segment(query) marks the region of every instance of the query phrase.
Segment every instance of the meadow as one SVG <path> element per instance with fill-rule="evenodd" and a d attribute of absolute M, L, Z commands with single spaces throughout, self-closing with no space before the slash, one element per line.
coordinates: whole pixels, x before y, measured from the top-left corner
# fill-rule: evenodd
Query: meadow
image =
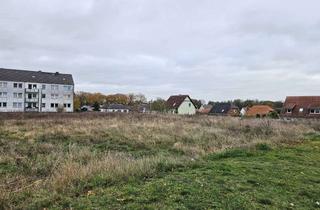
<path fill-rule="evenodd" d="M 257 208 L 280 209 L 289 209 L 294 208 L 307 209 L 320 207 L 320 122 L 311 120 L 288 121 L 265 119 L 244 119 L 225 117 L 201 116 L 188 116 L 125 114 L 80 114 L 0 115 L 0 209 L 175 209 L 253 209 Z"/>

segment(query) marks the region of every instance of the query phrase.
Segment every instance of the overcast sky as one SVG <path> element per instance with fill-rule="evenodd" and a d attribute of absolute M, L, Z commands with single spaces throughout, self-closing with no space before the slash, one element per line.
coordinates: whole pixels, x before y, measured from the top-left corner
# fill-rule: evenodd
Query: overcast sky
<path fill-rule="evenodd" d="M 117 93 L 144 93 L 149 99 L 159 97 L 167 98 L 170 94 L 189 94 L 194 98 L 209 100 L 223 100 L 239 98 L 283 100 L 286 95 L 320 95 L 320 0 L 170 0 L 1 0 L 0 11 L 0 67 L 70 73 L 74 76 L 77 91 L 101 92 L 106 94 Z"/>

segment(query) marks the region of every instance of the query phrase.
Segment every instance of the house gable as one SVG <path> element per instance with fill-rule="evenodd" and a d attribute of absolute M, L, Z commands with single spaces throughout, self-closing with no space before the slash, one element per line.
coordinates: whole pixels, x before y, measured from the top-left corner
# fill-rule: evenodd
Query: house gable
<path fill-rule="evenodd" d="M 316 118 L 320 118 L 320 96 L 287 96 L 281 113 L 282 118 L 283 117 L 299 117 Z"/>
<path fill-rule="evenodd" d="M 191 99 L 189 98 L 191 97 L 186 97 L 184 101 L 182 102 L 178 108 L 178 114 L 185 114 L 192 115 L 196 113 L 196 108 Z"/>
<path fill-rule="evenodd" d="M 167 101 L 167 108 L 168 108 L 170 112 L 180 114 L 195 114 L 196 112 L 196 107 L 191 98 L 187 95 L 176 95 L 174 96 L 170 96 L 168 100 Z"/>

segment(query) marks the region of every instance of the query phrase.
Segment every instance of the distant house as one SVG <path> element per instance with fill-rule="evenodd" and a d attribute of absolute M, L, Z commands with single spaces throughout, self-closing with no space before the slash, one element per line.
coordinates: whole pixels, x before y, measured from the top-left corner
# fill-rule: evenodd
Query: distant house
<path fill-rule="evenodd" d="M 148 104 L 140 104 L 138 107 L 138 112 L 141 113 L 150 113 L 150 105 Z"/>
<path fill-rule="evenodd" d="M 210 105 L 202 105 L 197 112 L 199 114 L 209 114 L 209 113 L 211 110 L 213 106 L 209 104 Z"/>
<path fill-rule="evenodd" d="M 105 112 L 112 113 L 117 112 L 124 113 L 128 113 L 130 112 L 130 108 L 127 106 L 120 104 L 109 104 L 111 105 L 106 105 L 101 107 L 101 112 Z"/>
<path fill-rule="evenodd" d="M 82 106 L 80 110 L 83 112 L 92 112 L 94 108 L 91 106 L 85 105 L 83 106 Z"/>
<path fill-rule="evenodd" d="M 299 118 L 297 117 L 314 118 L 320 118 L 320 96 L 287 96 L 281 113 L 282 118 L 283 117 L 292 117 Z"/>
<path fill-rule="evenodd" d="M 187 95 L 172 95 L 174 96 L 170 96 L 166 103 L 168 111 L 171 113 L 179 114 L 184 115 L 194 115 L 196 112 L 196 107 L 191 98 Z"/>
<path fill-rule="evenodd" d="M 247 112 L 248 108 L 247 107 L 243 107 L 240 111 L 240 116 L 245 116 Z"/>
<path fill-rule="evenodd" d="M 273 110 L 270 106 L 264 105 L 255 105 L 249 108 L 248 109 L 245 115 L 245 116 L 250 117 L 256 117 L 260 118 L 261 117 L 265 117 L 272 112 L 274 112 L 274 108 Z"/>
<path fill-rule="evenodd" d="M 231 116 L 239 116 L 239 108 L 236 106 L 230 103 L 222 103 L 213 106 L 209 113 L 210 115 L 214 115 Z"/>

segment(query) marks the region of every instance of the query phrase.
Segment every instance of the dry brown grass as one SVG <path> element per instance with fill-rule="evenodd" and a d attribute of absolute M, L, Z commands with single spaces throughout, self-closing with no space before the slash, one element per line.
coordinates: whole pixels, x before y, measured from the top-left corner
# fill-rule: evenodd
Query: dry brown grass
<path fill-rule="evenodd" d="M 40 192 L 65 193 L 86 193 L 93 183 L 102 183 L 106 185 L 110 185 L 133 178 L 154 176 L 161 170 L 179 165 L 187 165 L 195 159 L 200 158 L 210 153 L 237 147 L 248 147 L 260 143 L 266 143 L 271 145 L 294 144 L 301 142 L 305 133 L 312 132 L 319 129 L 320 124 L 316 121 L 306 121 L 286 122 L 278 120 L 247 119 L 243 120 L 235 118 L 202 116 L 186 117 L 163 115 L 110 115 L 78 116 L 73 115 L 52 115 L 36 117 L 22 117 L 18 119 L 2 119 L 0 126 L 0 165 L 1 169 L 0 178 L 0 204 L 7 208 L 21 208 Z"/>

